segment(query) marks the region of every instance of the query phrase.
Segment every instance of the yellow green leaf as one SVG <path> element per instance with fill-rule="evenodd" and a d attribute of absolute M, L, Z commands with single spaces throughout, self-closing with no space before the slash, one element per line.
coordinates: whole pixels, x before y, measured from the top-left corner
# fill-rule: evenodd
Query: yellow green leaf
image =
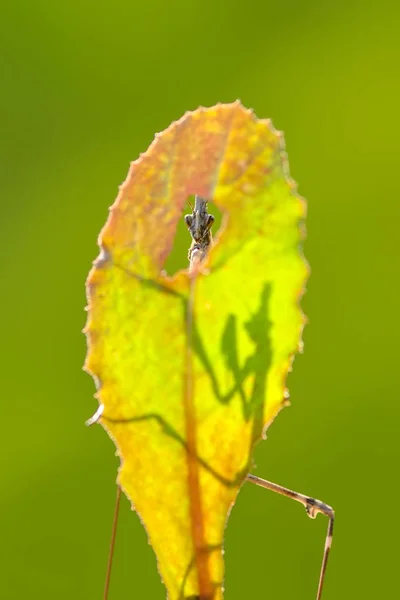
<path fill-rule="evenodd" d="M 104 409 L 100 422 L 115 442 L 121 461 L 118 482 L 143 521 L 157 557 L 159 570 L 171 600 L 197 599 L 220 599 L 223 595 L 223 539 L 227 516 L 251 464 L 254 444 L 286 401 L 285 379 L 300 342 L 304 319 L 298 303 L 307 277 L 307 267 L 300 249 L 305 206 L 288 174 L 282 136 L 267 120 L 259 120 L 238 102 L 190 112 L 156 137 L 149 150 L 133 163 L 99 238 L 101 252 L 87 280 L 89 315 L 86 330 L 89 348 L 85 368 L 94 376 L 98 387 L 97 396 Z M 190 273 L 183 270 L 170 279 L 163 271 L 187 198 L 195 193 L 215 204 L 223 214 L 223 224 L 205 261 Z"/>

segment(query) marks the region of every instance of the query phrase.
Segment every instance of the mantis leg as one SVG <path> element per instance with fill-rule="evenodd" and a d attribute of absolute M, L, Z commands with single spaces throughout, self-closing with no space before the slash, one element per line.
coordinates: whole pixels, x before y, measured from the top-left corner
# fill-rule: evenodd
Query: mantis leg
<path fill-rule="evenodd" d="M 252 474 L 248 474 L 245 481 L 247 481 L 295 500 L 300 503 L 305 507 L 307 513 L 310 518 L 315 518 L 318 513 L 324 514 L 329 519 L 321 568 L 317 593 L 316 600 L 321 600 L 322 591 L 324 582 L 329 554 L 332 542 L 334 521 L 335 515 L 334 510 L 328 505 L 318 500 L 296 492 L 269 481 L 260 478 Z"/>
<path fill-rule="evenodd" d="M 121 489 L 119 485 L 117 485 L 117 490 L 112 530 L 107 567 L 103 598 L 103 600 L 108 600 L 108 596 L 110 583 L 111 574 L 114 552 L 116 536 L 120 505 L 121 495 Z"/>

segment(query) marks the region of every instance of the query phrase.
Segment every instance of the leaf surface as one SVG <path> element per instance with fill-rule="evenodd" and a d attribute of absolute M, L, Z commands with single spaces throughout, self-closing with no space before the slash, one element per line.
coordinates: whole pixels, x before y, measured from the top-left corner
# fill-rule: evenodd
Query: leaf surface
<path fill-rule="evenodd" d="M 105 406 L 101 422 L 115 442 L 121 460 L 118 481 L 144 523 L 157 557 L 159 570 L 171 600 L 223 598 L 223 541 L 226 518 L 251 464 L 254 445 L 262 436 L 264 430 L 286 401 L 285 378 L 300 342 L 304 319 L 298 303 L 307 277 L 307 267 L 300 249 L 305 206 L 288 174 L 282 136 L 267 120 L 259 120 L 238 102 L 193 111 L 158 135 L 146 153 L 133 163 L 98 240 L 101 250 L 87 281 L 89 313 L 86 329 L 89 348 L 85 368 L 96 378 L 98 400 Z M 205 261 L 194 272 L 182 271 L 170 279 L 162 272 L 188 197 L 195 193 L 214 202 L 223 213 L 223 224 Z"/>

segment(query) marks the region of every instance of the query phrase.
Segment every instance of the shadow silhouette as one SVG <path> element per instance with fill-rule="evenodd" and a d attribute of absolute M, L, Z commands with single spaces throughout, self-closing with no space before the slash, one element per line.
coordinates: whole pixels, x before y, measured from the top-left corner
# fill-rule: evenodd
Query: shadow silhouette
<path fill-rule="evenodd" d="M 267 315 L 271 287 L 269 283 L 265 283 L 261 294 L 259 310 L 244 324 L 247 333 L 254 345 L 254 352 L 247 358 L 241 367 L 240 363 L 237 338 L 237 316 L 232 314 L 229 315 L 223 332 L 220 347 L 226 367 L 232 374 L 234 383 L 230 390 L 224 393 L 219 383 L 213 366 L 207 354 L 198 329 L 195 318 L 193 318 L 191 343 L 194 351 L 200 360 L 211 381 L 214 394 L 218 401 L 224 404 L 228 404 L 237 392 L 241 399 L 244 419 L 248 421 L 255 413 L 258 407 L 264 403 L 266 387 L 266 378 L 271 362 L 272 355 L 269 335 L 270 325 Z M 244 390 L 244 383 L 250 377 L 254 377 L 252 391 L 248 397 Z"/>

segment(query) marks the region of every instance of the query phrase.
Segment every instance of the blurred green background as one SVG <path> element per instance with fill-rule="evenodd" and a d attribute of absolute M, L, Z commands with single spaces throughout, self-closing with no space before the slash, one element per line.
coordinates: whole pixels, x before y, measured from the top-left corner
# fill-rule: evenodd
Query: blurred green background
<path fill-rule="evenodd" d="M 1 460 L 0 531 L 1 599 L 100 599 L 102 593 L 115 494 L 116 460 L 113 445 L 100 427 L 85 429 L 84 422 L 96 409 L 92 379 L 81 371 L 86 346 L 81 330 L 85 321 L 85 277 L 97 252 L 96 239 L 131 161 L 147 148 L 154 135 L 191 108 L 239 99 L 285 132 L 292 174 L 309 203 L 307 255 L 313 271 L 303 305 L 310 321 L 305 331 L 305 354 L 297 359 L 289 381 L 293 406 L 281 414 L 256 452 L 257 474 L 331 503 L 337 511 L 337 526 L 323 600 L 359 598 L 372 599 L 396 596 L 399 528 L 397 517 L 400 403 L 397 359 L 399 334 L 399 253 L 400 190 L 399 175 L 399 3 L 355 0 L 286 2 L 205 0 L 201 3 L 68 0 L 13 1 L 3 4 L 0 25 L 1 91 L 0 95 L 1 293 Z M 312 523 L 299 505 L 248 484 L 242 489 L 226 531 L 226 598 L 314 599 L 326 525 L 322 516 Z M 139 520 L 123 500 L 109 600 L 166 597 L 156 571 L 155 557 Z"/>

